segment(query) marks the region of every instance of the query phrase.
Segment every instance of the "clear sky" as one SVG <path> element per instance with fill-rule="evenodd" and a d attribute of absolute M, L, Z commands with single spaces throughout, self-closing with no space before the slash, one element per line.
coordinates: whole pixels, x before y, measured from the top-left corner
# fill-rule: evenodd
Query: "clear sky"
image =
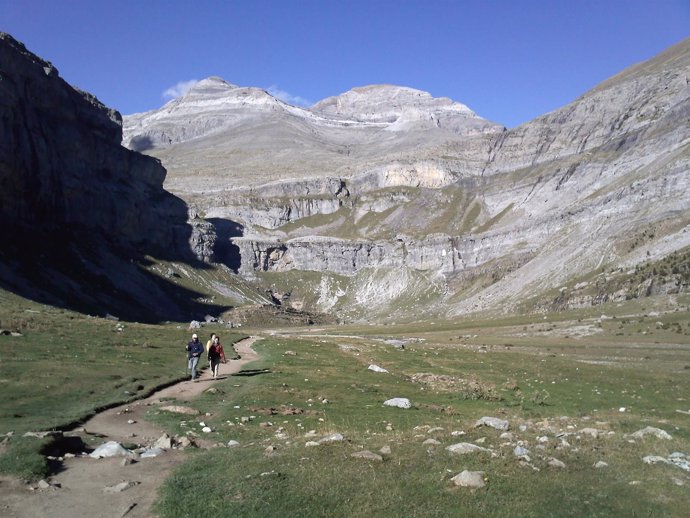
<path fill-rule="evenodd" d="M 690 35 L 690 0 L 215 0 L 0 0 L 0 31 L 8 32 L 41 57 L 53 63 L 68 82 L 96 95 L 104 103 L 126 114 L 159 108 L 181 84 L 215 75 L 241 86 L 258 86 L 275 92 L 294 104 L 307 105 L 358 86 L 385 83 L 412 87 L 464 103 L 482 117 L 512 127 L 573 101 L 593 86 L 633 64 L 653 56 Z"/>

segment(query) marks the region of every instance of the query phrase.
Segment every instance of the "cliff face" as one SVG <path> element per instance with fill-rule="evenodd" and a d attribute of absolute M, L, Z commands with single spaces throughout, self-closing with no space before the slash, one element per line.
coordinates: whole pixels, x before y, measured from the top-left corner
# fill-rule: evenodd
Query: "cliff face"
<path fill-rule="evenodd" d="M 0 253 L 0 287 L 32 299 L 102 315 L 107 312 L 138 321 L 187 317 L 190 312 L 197 317 L 208 309 L 194 302 L 194 293 L 177 288 L 174 284 L 149 273 L 146 269 L 150 259 L 194 261 L 190 248 L 191 228 L 187 223 L 188 210 L 185 202 L 162 189 L 166 173 L 159 161 L 122 147 L 121 117 L 117 112 L 104 106 L 92 95 L 76 90 L 60 78 L 55 67 L 36 56 L 7 34 L 0 34 L 0 215 L 0 226 L 3 243 Z M 201 240 L 202 248 L 208 240 Z"/>
<path fill-rule="evenodd" d="M 166 172 L 158 161 L 123 148 L 120 144 L 122 137 L 120 114 L 104 106 L 92 95 L 76 90 L 59 77 L 56 68 L 31 53 L 9 35 L 0 33 L 0 183 L 0 213 L 5 229 L 21 226 L 39 228 L 44 232 L 69 228 L 98 232 L 109 239 L 126 245 L 143 246 L 162 252 L 179 251 L 178 239 L 185 230 L 186 208 L 182 201 L 164 191 L 162 187 Z"/>
<path fill-rule="evenodd" d="M 238 248 L 239 272 L 248 277 L 269 275 L 271 283 L 278 283 L 277 275 L 298 281 L 284 281 L 283 290 L 292 293 L 293 303 L 346 312 L 358 304 L 351 290 L 374 294 L 382 314 L 404 293 L 446 314 L 493 308 L 510 309 L 531 298 L 572 285 L 604 268 L 624 271 L 643 262 L 659 260 L 690 243 L 690 42 L 686 40 L 651 60 L 620 73 L 568 105 L 508 131 L 478 117 L 465 106 L 410 89 L 378 85 L 357 89 L 316 104 L 310 111 L 264 102 L 259 110 L 231 103 L 233 116 L 210 133 L 152 148 L 149 152 L 175 167 L 167 184 L 189 202 L 195 212 L 214 222 L 233 222 L 243 235 L 216 233 L 216 243 L 231 242 Z M 125 120 L 126 135 L 156 130 L 163 120 L 177 128 L 174 119 L 159 111 Z M 227 92 L 206 105 L 228 111 Z M 420 278 L 434 279 L 433 296 L 420 288 Z M 318 282 L 306 284 L 306 272 L 315 272 Z M 180 107 L 197 98 L 200 92 L 178 102 Z M 194 125 L 203 129 L 203 116 Z M 419 309 L 410 301 L 409 312 Z"/>

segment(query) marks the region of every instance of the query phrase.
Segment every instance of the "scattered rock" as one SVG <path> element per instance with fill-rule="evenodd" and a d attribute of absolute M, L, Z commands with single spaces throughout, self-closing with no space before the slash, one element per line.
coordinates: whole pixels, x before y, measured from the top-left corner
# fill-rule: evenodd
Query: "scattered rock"
<path fill-rule="evenodd" d="M 184 406 L 172 405 L 168 405 L 170 406 L 161 407 L 161 410 L 167 411 L 173 413 L 183 414 L 188 415 L 198 415 L 199 413 L 198 411 L 192 408 Z"/>
<path fill-rule="evenodd" d="M 386 400 L 383 404 L 386 406 L 390 406 L 405 409 L 411 408 L 411 403 L 409 399 L 405 398 L 391 398 L 393 399 Z"/>
<path fill-rule="evenodd" d="M 331 434 L 326 436 L 322 438 L 318 441 L 318 444 L 324 444 L 334 442 L 340 442 L 345 440 L 344 436 L 342 434 L 338 433 L 333 433 Z"/>
<path fill-rule="evenodd" d="M 156 457 L 164 453 L 164 450 L 161 448 L 154 447 L 152 448 L 146 449 L 141 453 L 140 457 L 143 458 L 151 458 Z"/>
<path fill-rule="evenodd" d="M 491 450 L 482 447 L 475 444 L 469 443 L 457 443 L 444 448 L 449 452 L 453 454 L 463 454 L 479 452 L 490 452 Z"/>
<path fill-rule="evenodd" d="M 477 421 L 474 426 L 477 427 L 484 426 L 488 426 L 498 430 L 505 431 L 509 430 L 509 422 L 505 420 L 494 417 L 490 417 L 484 416 Z"/>
<path fill-rule="evenodd" d="M 297 356 L 297 353 L 295 351 L 289 350 L 285 350 L 283 354 L 285 356 Z"/>
<path fill-rule="evenodd" d="M 457 486 L 461 487 L 478 488 L 483 488 L 486 484 L 483 471 L 469 471 L 465 470 L 460 473 L 452 478 L 451 481 Z"/>
<path fill-rule="evenodd" d="M 241 444 L 236 440 L 231 440 L 227 442 L 227 447 L 233 448 L 238 446 Z"/>
<path fill-rule="evenodd" d="M 593 467 L 598 469 L 607 467 L 609 466 L 608 463 L 607 463 L 603 461 L 597 461 L 593 466 Z"/>
<path fill-rule="evenodd" d="M 207 433 L 211 433 L 213 431 L 211 427 L 205 426 L 202 428 L 202 432 Z"/>
<path fill-rule="evenodd" d="M 116 485 L 103 488 L 103 492 L 111 494 L 118 493 L 122 492 L 130 488 L 140 484 L 140 482 L 136 481 L 124 481 Z"/>
<path fill-rule="evenodd" d="M 379 451 L 380 454 L 383 455 L 389 455 L 392 453 L 391 449 L 389 445 L 384 445 Z"/>
<path fill-rule="evenodd" d="M 516 457 L 525 457 L 529 455 L 530 451 L 526 447 L 519 445 L 514 448 L 513 453 Z"/>
<path fill-rule="evenodd" d="M 642 459 L 645 464 L 652 464 L 661 463 L 670 464 L 670 461 L 663 457 L 659 456 L 649 455 L 651 456 L 646 456 Z"/>
<path fill-rule="evenodd" d="M 121 456 L 132 456 L 135 454 L 131 451 L 126 449 L 119 443 L 115 441 L 109 441 L 95 449 L 89 456 L 96 459 L 101 458 Z"/>
<path fill-rule="evenodd" d="M 47 481 L 43 479 L 42 479 L 37 483 L 38 488 L 43 490 L 51 488 L 51 484 Z"/>
<path fill-rule="evenodd" d="M 196 330 L 201 328 L 201 324 L 199 321 L 193 320 L 192 320 L 189 325 L 188 329 L 191 330 Z"/>
<path fill-rule="evenodd" d="M 431 438 L 427 439 L 421 444 L 428 446 L 438 446 L 442 444 L 441 442 L 435 439 Z"/>
<path fill-rule="evenodd" d="M 647 436 L 651 435 L 659 439 L 669 440 L 672 439 L 671 435 L 664 431 L 658 428 L 648 426 L 643 429 L 637 431 L 632 434 L 625 436 L 637 439 L 642 439 Z"/>
<path fill-rule="evenodd" d="M 587 435 L 589 435 L 594 438 L 598 438 L 602 431 L 595 428 L 587 427 L 589 428 L 584 428 L 579 431 L 579 433 Z"/>
<path fill-rule="evenodd" d="M 166 434 L 164 434 L 154 443 L 153 447 L 164 449 L 171 449 L 172 447 L 172 439 L 168 436 L 167 432 Z"/>
<path fill-rule="evenodd" d="M 383 461 L 383 457 L 380 455 L 367 450 L 356 452 L 351 454 L 351 457 L 364 459 L 379 462 Z"/>
<path fill-rule="evenodd" d="M 368 366 L 368 370 L 379 373 L 388 373 L 389 371 L 385 369 L 374 364 L 372 364 Z"/>
<path fill-rule="evenodd" d="M 549 466 L 558 468 L 565 469 L 566 467 L 565 463 L 555 458 L 551 458 L 548 462 Z"/>

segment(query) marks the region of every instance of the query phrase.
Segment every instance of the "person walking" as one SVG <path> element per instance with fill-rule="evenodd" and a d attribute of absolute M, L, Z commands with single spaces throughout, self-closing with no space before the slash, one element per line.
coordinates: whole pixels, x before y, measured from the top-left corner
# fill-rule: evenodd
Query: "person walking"
<path fill-rule="evenodd" d="M 186 349 L 188 356 L 188 367 L 191 372 L 191 381 L 197 381 L 197 368 L 199 361 L 201 355 L 204 351 L 203 345 L 198 341 L 198 336 L 195 332 L 192 336 L 192 340 L 186 345 Z"/>
<path fill-rule="evenodd" d="M 216 379 L 219 373 L 219 366 L 220 362 L 226 363 L 225 353 L 224 352 L 223 347 L 220 343 L 219 338 L 215 335 L 213 335 L 211 346 L 208 350 L 208 359 L 214 379 Z"/>

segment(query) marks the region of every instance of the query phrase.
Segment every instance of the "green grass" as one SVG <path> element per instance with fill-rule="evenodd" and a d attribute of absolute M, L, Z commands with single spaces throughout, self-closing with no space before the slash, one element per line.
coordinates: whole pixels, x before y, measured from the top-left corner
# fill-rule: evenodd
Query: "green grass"
<path fill-rule="evenodd" d="M 327 326 L 278 329 L 254 345 L 261 358 L 244 369 L 269 369 L 265 374 L 231 376 L 214 384 L 218 390 L 187 403 L 202 412 L 199 417 L 182 416 L 152 408 L 147 418 L 175 435 L 193 433 L 215 444 L 237 439 L 240 447 L 188 450 L 188 457 L 163 484 L 155 510 L 163 517 L 194 516 L 473 516 L 684 516 L 690 505 L 690 474 L 674 466 L 644 464 L 641 457 L 690 451 L 690 426 L 685 411 L 690 410 L 690 355 L 688 297 L 679 295 L 673 305 L 658 298 L 559 313 L 374 326 Z M 94 412 L 96 408 L 138 397 L 155 386 L 184 375 L 184 355 L 180 353 L 189 332 L 181 325 L 150 326 L 113 322 L 6 299 L 0 314 L 1 327 L 21 329 L 23 337 L 0 336 L 0 376 L 10 397 L 0 402 L 0 430 L 14 432 L 0 458 L 0 471 L 27 478 L 42 476 L 48 468 L 40 453 L 49 440 L 18 437 L 25 431 L 56 427 Z M 450 479 L 464 469 L 484 471 L 488 484 L 481 490 L 455 488 Z M 452 443 L 477 441 L 494 452 L 454 456 L 444 449 Z M 501 431 L 473 425 L 482 415 L 508 419 L 513 437 L 501 437 Z M 672 434 L 671 441 L 650 438 L 631 442 L 625 435 L 650 425 Z M 346 441 L 307 448 L 312 429 L 318 438 L 339 431 Z M 352 453 L 366 449 L 377 453 L 384 445 L 391 448 L 380 463 L 350 457 Z M 393 397 L 408 397 L 414 406 L 408 410 L 385 407 L 382 402 Z M 512 452 L 519 439 L 530 449 L 530 464 L 522 465 Z M 366 368 L 373 363 L 390 370 L 388 374 L 373 373 Z M 580 431 L 588 427 L 602 430 L 597 439 Z M 405 351 L 394 348 L 389 339 L 406 340 Z M 553 456 L 567 465 L 563 470 L 547 464 Z M 421 444 L 430 437 L 441 441 L 439 447 Z M 209 435 L 201 432 L 201 420 L 213 430 Z M 243 333 L 262 334 L 262 329 L 242 329 Z M 597 461 L 609 463 L 607 468 L 593 468 Z"/>
<path fill-rule="evenodd" d="M 647 351 L 650 360 L 629 361 L 637 356 L 607 329 L 594 341 L 559 338 L 552 334 L 570 322 L 550 316 L 547 321 L 517 317 L 492 322 L 429 325 L 413 335 L 424 340 L 410 343 L 400 352 L 380 338 L 410 336 L 398 327 L 383 335 L 380 328 L 341 329 L 343 336 L 321 337 L 276 336 L 260 342 L 261 367 L 269 367 L 272 373 L 253 377 L 233 377 L 226 381 L 223 394 L 206 395 L 197 402 L 200 411 L 212 413 L 211 421 L 217 441 L 239 440 L 241 447 L 203 452 L 179 468 L 163 487 L 157 510 L 164 516 L 210 515 L 292 516 L 436 516 L 683 516 L 690 502 L 687 473 L 675 467 L 642 464 L 643 455 L 669 455 L 672 451 L 690 452 L 690 432 L 686 417 L 675 410 L 689 408 L 687 372 L 676 363 L 688 358 L 688 341 L 679 342 L 669 365 L 668 351 Z M 412 382 L 415 373 L 431 373 L 471 380 L 482 387 L 481 397 L 473 400 L 463 388 L 446 389 Z M 486 488 L 475 491 L 453 487 L 450 478 L 464 469 L 485 471 L 488 481 Z M 510 420 L 515 440 L 500 439 L 498 430 L 473 427 L 475 421 L 486 414 Z M 443 447 L 454 443 L 481 440 L 496 453 L 453 457 Z M 647 426 L 658 426 L 672 434 L 672 441 L 649 439 L 631 444 L 625 435 Z M 346 442 L 305 448 L 309 429 L 321 435 L 340 431 Z M 349 454 L 364 449 L 376 452 L 386 444 L 393 450 L 380 464 L 353 458 Z M 531 467 L 520 465 L 511 452 L 517 439 L 525 440 L 532 453 Z M 410 411 L 384 407 L 381 402 L 392 397 L 409 397 L 414 404 Z M 289 407 L 302 413 L 294 415 L 267 415 L 266 410 Z M 599 439 L 576 433 L 589 426 L 603 430 Z M 371 362 L 388 369 L 391 374 L 379 374 L 366 370 Z M 557 432 L 563 431 L 570 447 L 558 450 Z M 205 491 L 207 496 L 196 504 L 183 495 Z M 436 437 L 443 445 L 432 448 L 421 444 L 426 437 Z M 551 456 L 566 463 L 565 470 L 547 465 Z M 602 354 L 619 359 L 609 364 L 597 364 Z M 275 439 L 276 428 L 283 427 L 289 439 Z M 542 451 L 538 449 L 538 435 L 550 438 Z M 592 466 L 603 459 L 610 467 L 597 469 Z M 278 447 L 271 456 L 264 451 L 270 444 Z M 430 427 L 444 428 L 430 435 L 424 431 Z M 464 437 L 452 437 L 451 431 L 464 431 Z M 351 337 L 366 329 L 369 336 Z M 673 479 L 685 481 L 686 487 L 679 487 Z M 180 418 L 169 416 L 171 426 Z M 287 350 L 295 351 L 296 356 L 282 354 Z M 255 418 L 243 424 L 242 416 Z M 197 425 L 188 421 L 181 429 Z"/>
<path fill-rule="evenodd" d="M 27 463 L 15 461 L 25 457 L 28 451 L 36 452 L 45 445 L 40 441 L 20 438 L 25 432 L 61 429 L 87 418 L 99 409 L 140 398 L 158 387 L 184 378 L 186 368 L 184 347 L 190 334 L 184 325 L 148 325 L 95 318 L 68 311 L 30 303 L 7 293 L 1 293 L 0 328 L 20 332 L 21 336 L 0 335 L 0 388 L 4 391 L 0 403 L 0 435 L 12 434 L 7 446 L 8 450 L 0 459 L 0 472 L 20 474 L 27 479 L 32 472 L 37 476 L 44 474 L 45 468 L 33 460 Z M 236 341 L 240 334 L 223 332 L 226 342 Z"/>

